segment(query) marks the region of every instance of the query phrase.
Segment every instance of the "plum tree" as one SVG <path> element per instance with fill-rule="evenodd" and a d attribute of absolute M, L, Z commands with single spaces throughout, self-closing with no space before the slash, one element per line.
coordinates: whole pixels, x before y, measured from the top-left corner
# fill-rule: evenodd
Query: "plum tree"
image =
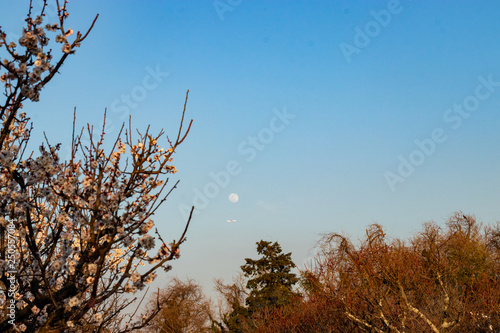
<path fill-rule="evenodd" d="M 177 136 L 171 141 L 162 131 L 153 135 L 148 129 L 134 139 L 130 121 L 128 128 L 123 125 L 109 152 L 104 149 L 105 136 L 104 129 L 96 135 L 88 125 L 89 144 L 84 145 L 81 140 L 83 131 L 73 135 L 70 159 L 62 160 L 59 155 L 60 144 L 52 145 L 48 141 L 40 146 L 39 153 L 27 152 L 31 128 L 30 119 L 23 109 L 23 103 L 39 101 L 42 90 L 51 80 L 71 54 L 84 42 L 94 26 L 97 16 L 86 33 L 75 32 L 65 26 L 68 16 L 68 0 L 61 6 L 57 0 L 58 23 L 44 23 L 44 12 L 48 4 L 44 0 L 40 15 L 34 15 L 31 0 L 25 24 L 19 42 L 8 42 L 8 35 L 0 27 L 0 68 L 5 72 L 0 75 L 5 97 L 0 104 L 0 117 L 2 124 L 0 132 L 0 282 L 4 291 L 1 296 L 0 331 L 73 331 L 104 331 L 132 300 L 124 300 L 153 281 L 159 268 L 168 271 L 171 267 L 168 262 L 179 257 L 179 247 L 184 242 L 191 215 L 181 236 L 167 245 L 157 231 L 157 238 L 152 234 L 154 213 L 167 198 L 177 183 L 166 193 L 169 177 L 177 171 L 171 162 L 173 154 L 189 132 L 192 120 L 187 129 L 183 127 L 187 95 Z M 155 308 L 127 326 L 113 331 L 129 331 L 146 326 L 161 309 Z M 161 240 L 159 250 L 154 251 L 156 239 Z M 160 145 L 162 139 L 166 147 Z"/>

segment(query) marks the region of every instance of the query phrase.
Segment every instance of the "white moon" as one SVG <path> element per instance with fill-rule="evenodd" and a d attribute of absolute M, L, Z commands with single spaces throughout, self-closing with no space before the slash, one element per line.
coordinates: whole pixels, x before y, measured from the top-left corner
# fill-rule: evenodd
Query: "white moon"
<path fill-rule="evenodd" d="M 230 202 L 234 203 L 238 202 L 239 198 L 239 196 L 237 194 L 233 193 L 231 193 L 228 198 Z"/>

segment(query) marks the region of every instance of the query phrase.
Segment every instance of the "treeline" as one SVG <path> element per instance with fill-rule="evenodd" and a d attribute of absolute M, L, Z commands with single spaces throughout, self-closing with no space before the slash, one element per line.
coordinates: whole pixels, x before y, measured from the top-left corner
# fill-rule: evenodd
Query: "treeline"
<path fill-rule="evenodd" d="M 216 279 L 216 287 L 221 296 L 218 305 L 204 296 L 201 287 L 196 282 L 175 280 L 157 295 L 153 302 L 160 302 L 164 310 L 154 319 L 152 332 L 333 332 L 500 332 L 500 226 L 483 226 L 471 216 L 456 212 L 442 228 L 434 223 L 424 223 L 422 231 L 407 240 L 389 238 L 379 224 L 369 226 L 363 239 L 355 242 L 344 235 L 333 233 L 324 235 L 318 246 L 318 253 L 309 266 L 300 269 L 300 275 L 293 274 L 294 264 L 291 259 L 291 253 L 284 254 L 279 244 L 261 241 L 257 244 L 258 260 L 245 259 L 241 275 L 228 284 Z"/>

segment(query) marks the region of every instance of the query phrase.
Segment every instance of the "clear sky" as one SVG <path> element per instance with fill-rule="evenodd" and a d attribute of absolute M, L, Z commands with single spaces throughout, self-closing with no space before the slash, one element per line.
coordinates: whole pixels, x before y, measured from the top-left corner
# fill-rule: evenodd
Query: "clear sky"
<path fill-rule="evenodd" d="M 180 118 L 186 90 L 190 89 L 187 116 L 194 119 L 192 130 L 173 160 L 179 172 L 170 179 L 182 181 L 156 217 L 156 224 L 166 240 L 178 239 L 185 223 L 183 209 L 196 203 L 198 207 L 179 261 L 175 262 L 171 276 L 196 278 L 210 291 L 212 278 L 231 279 L 247 257 L 256 257 L 256 242 L 262 239 L 279 242 L 300 268 L 311 254 L 316 241 L 323 232 L 342 232 L 361 238 L 367 225 L 380 222 L 391 236 L 409 237 L 419 230 L 423 222 L 433 220 L 441 225 L 457 209 L 489 224 L 500 220 L 500 26 L 498 1 L 245 1 L 94 1 L 72 0 L 69 4 L 68 28 L 85 31 L 97 13 L 101 14 L 90 36 L 61 69 L 61 74 L 43 91 L 40 103 L 25 105 L 35 124 L 34 143 L 41 142 L 44 130 L 52 142 L 70 143 L 73 108 L 77 107 L 79 126 L 89 122 L 98 126 L 107 107 L 110 142 L 128 113 L 132 116 L 134 128 L 145 129 L 149 123 L 155 131 L 163 128 L 174 137 Z M 7 32 L 20 33 L 28 2 L 0 0 L 0 24 Z M 227 197 L 232 193 L 239 194 L 239 202 L 231 203 Z"/>

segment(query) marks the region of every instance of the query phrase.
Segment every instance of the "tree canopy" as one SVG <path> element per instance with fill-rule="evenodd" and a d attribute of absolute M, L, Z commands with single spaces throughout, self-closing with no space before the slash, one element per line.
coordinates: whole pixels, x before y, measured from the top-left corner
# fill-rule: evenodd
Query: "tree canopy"
<path fill-rule="evenodd" d="M 299 295 L 293 291 L 294 285 L 299 281 L 298 277 L 291 271 L 295 266 L 291 258 L 291 253 L 282 253 L 281 247 L 277 242 L 273 243 L 261 240 L 257 245 L 257 253 L 263 257 L 255 260 L 247 258 L 245 260 L 247 264 L 240 266 L 244 274 L 249 279 L 246 285 L 250 292 L 246 300 L 246 304 L 251 312 L 265 308 L 272 308 L 284 305 L 290 302 L 294 296 Z"/>

